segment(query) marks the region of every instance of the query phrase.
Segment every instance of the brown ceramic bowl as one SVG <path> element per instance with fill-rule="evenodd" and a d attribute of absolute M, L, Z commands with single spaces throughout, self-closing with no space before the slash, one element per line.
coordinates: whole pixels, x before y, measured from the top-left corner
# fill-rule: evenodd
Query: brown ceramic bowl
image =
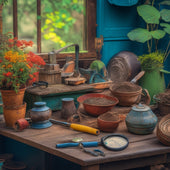
<path fill-rule="evenodd" d="M 99 116 L 97 119 L 98 128 L 102 131 L 105 132 L 112 132 L 116 130 L 119 125 L 119 124 L 121 121 L 120 117 L 118 117 L 120 116 L 114 113 L 108 112 L 106 113 L 105 113 Z"/>
<path fill-rule="evenodd" d="M 142 90 L 143 89 L 139 86 L 135 84 L 128 82 L 123 82 L 119 83 L 113 84 L 110 88 L 111 93 L 112 91 L 113 96 L 117 97 L 119 101 L 119 103 L 118 104 L 122 106 L 132 106 L 134 104 L 139 102 L 141 98 Z"/>
<path fill-rule="evenodd" d="M 99 115 L 111 110 L 119 101 L 118 100 L 116 97 L 108 96 L 103 94 L 95 93 L 88 93 L 90 94 L 86 94 L 79 97 L 77 99 L 78 102 L 83 104 L 84 108 L 85 111 L 89 114 L 95 116 L 99 116 Z M 98 98 L 105 99 L 109 102 L 103 103 L 95 103 L 97 102 L 93 103 L 91 100 L 91 103 L 87 103 L 85 102 L 89 99 L 95 99 Z"/>

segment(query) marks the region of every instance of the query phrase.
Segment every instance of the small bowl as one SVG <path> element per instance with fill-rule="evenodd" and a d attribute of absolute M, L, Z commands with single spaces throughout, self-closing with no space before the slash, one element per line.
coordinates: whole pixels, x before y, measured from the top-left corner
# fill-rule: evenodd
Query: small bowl
<path fill-rule="evenodd" d="M 123 82 L 119 83 L 113 84 L 110 88 L 111 93 L 112 91 L 113 96 L 117 97 L 119 101 L 119 103 L 118 104 L 122 106 L 132 106 L 134 104 L 139 102 L 141 98 L 142 90 L 143 89 L 139 86 L 135 84 L 128 82 Z M 122 88 L 120 87 L 124 87 L 124 90 L 118 90 L 118 88 Z M 130 85 L 132 89 L 128 90 L 128 87 L 130 87 Z"/>
<path fill-rule="evenodd" d="M 103 94 L 93 93 L 88 93 L 90 94 L 86 94 L 79 97 L 77 99 L 78 102 L 83 104 L 85 111 L 89 114 L 94 116 L 98 116 L 109 111 L 119 102 L 117 98 L 116 97 L 108 96 Z M 90 104 L 83 102 L 86 100 L 91 98 L 103 98 L 114 102 L 110 103 L 112 104 L 100 105 L 102 104 L 98 105 L 91 103 Z"/>
<path fill-rule="evenodd" d="M 121 121 L 120 117 L 118 117 L 120 116 L 114 113 L 108 112 L 106 113 L 105 113 L 99 116 L 97 119 L 98 128 L 102 131 L 105 132 L 112 132 L 116 130 L 119 125 L 119 124 Z"/>

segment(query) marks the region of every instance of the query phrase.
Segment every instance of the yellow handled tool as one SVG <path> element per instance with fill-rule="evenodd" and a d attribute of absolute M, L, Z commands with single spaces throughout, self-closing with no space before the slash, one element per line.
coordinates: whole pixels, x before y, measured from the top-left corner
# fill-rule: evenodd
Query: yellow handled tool
<path fill-rule="evenodd" d="M 59 121 L 52 119 L 50 119 L 51 122 L 55 124 L 63 125 L 67 127 L 69 127 L 75 130 L 88 133 L 96 135 L 99 135 L 100 133 L 101 132 L 97 129 L 87 126 L 79 124 L 65 122 Z"/>

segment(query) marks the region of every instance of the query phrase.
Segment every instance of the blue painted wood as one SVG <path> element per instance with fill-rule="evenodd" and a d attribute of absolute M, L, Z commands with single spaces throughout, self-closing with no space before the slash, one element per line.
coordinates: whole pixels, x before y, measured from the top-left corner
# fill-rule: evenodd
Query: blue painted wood
<path fill-rule="evenodd" d="M 107 0 L 98 0 L 97 3 L 97 37 L 99 37 L 102 35 L 104 40 L 104 44 L 101 53 L 102 56 L 101 59 L 105 64 L 107 66 L 108 63 L 112 56 L 119 52 L 124 50 L 133 52 L 137 55 L 141 55 L 142 54 L 144 49 L 143 48 L 144 45 L 140 43 L 130 41 L 127 36 L 128 32 L 142 24 L 141 19 L 138 15 L 137 12 L 136 5 L 131 7 L 123 7 L 111 5 Z"/>
<path fill-rule="evenodd" d="M 108 0 L 109 3 L 113 5 L 122 6 L 132 6 L 138 3 L 138 0 Z"/>
<path fill-rule="evenodd" d="M 101 58 L 101 60 L 105 63 L 106 67 L 113 56 L 115 54 L 121 51 L 133 51 L 136 55 L 140 55 L 143 51 L 143 44 L 138 43 L 136 42 L 132 42 L 128 40 L 124 40 L 120 41 L 107 41 L 103 42 L 106 44 L 103 47 L 103 54 Z"/>
<path fill-rule="evenodd" d="M 24 100 L 27 104 L 27 110 L 29 110 L 33 108 L 34 106 L 34 102 L 46 102 L 46 104 L 52 111 L 61 110 L 62 108 L 62 99 L 65 98 L 74 98 L 74 102 L 77 109 L 79 105 L 78 101 L 77 103 L 77 98 L 82 95 L 87 93 L 89 91 L 78 91 L 80 92 L 75 93 L 77 92 L 72 92 L 71 94 L 71 92 L 60 94 L 53 94 L 38 96 L 39 95 L 30 94 L 26 92 L 25 93 Z"/>
<path fill-rule="evenodd" d="M 43 169 L 51 170 L 55 170 L 57 169 L 62 170 L 60 169 L 68 170 L 72 169 L 76 170 L 80 170 L 81 169 L 80 165 L 78 165 L 76 164 L 59 157 L 49 154 L 48 153 L 35 148 L 20 142 L 14 140 L 3 136 L 0 136 L 0 139 L 2 139 L 1 146 L 3 146 L 3 151 L 0 153 L 12 153 L 14 156 L 14 160 L 16 161 L 20 161 L 25 163 L 27 167 L 26 166 L 26 170 L 36 169 L 37 170 L 45 170 Z"/>

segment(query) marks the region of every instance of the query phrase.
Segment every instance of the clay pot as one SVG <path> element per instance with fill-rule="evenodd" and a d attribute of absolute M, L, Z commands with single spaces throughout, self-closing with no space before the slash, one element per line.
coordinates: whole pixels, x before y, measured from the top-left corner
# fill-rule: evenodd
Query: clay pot
<path fill-rule="evenodd" d="M 133 133 L 136 134 L 148 134 L 152 133 L 156 125 L 158 120 L 156 116 L 148 106 L 144 105 L 139 103 L 139 105 L 133 106 L 131 111 L 130 111 L 126 117 L 125 122 L 126 120 L 126 125 L 128 129 L 128 131 Z"/>
<path fill-rule="evenodd" d="M 77 110 L 74 103 L 74 98 L 63 98 L 62 101 L 61 118 L 67 119 L 73 115 L 76 114 Z"/>
<path fill-rule="evenodd" d="M 33 123 L 35 122 L 39 122 L 47 120 L 51 117 L 52 112 L 50 108 L 46 106 L 46 102 L 34 102 L 34 109 L 33 107 L 29 113 L 31 119 Z"/>
<path fill-rule="evenodd" d="M 113 96 L 117 97 L 119 101 L 119 103 L 118 104 L 122 106 L 132 106 L 134 104 L 139 102 L 141 98 L 142 90 L 143 89 L 139 86 L 135 84 L 128 82 L 123 82 L 119 83 L 113 84 L 110 88 L 111 93 L 112 91 Z M 128 87 L 132 89 L 128 90 Z M 121 89 L 118 89 L 119 88 Z"/>
<path fill-rule="evenodd" d="M 26 103 L 23 104 L 15 107 L 11 107 L 3 105 L 3 113 L 5 121 L 6 126 L 9 127 L 15 128 L 15 123 L 16 123 L 18 119 L 25 118 L 26 108 Z"/>
<path fill-rule="evenodd" d="M 5 106 L 9 106 L 10 107 L 15 106 L 13 107 L 19 106 L 23 104 L 24 95 L 25 91 L 25 88 L 21 89 L 19 89 L 19 90 L 17 93 L 13 90 L 1 90 L 1 94 L 3 103 Z"/>
<path fill-rule="evenodd" d="M 120 117 L 116 114 L 114 113 L 109 112 L 105 113 L 99 116 L 97 119 L 98 128 L 102 131 L 105 132 L 112 132 L 116 130 L 118 126 L 121 121 Z"/>

